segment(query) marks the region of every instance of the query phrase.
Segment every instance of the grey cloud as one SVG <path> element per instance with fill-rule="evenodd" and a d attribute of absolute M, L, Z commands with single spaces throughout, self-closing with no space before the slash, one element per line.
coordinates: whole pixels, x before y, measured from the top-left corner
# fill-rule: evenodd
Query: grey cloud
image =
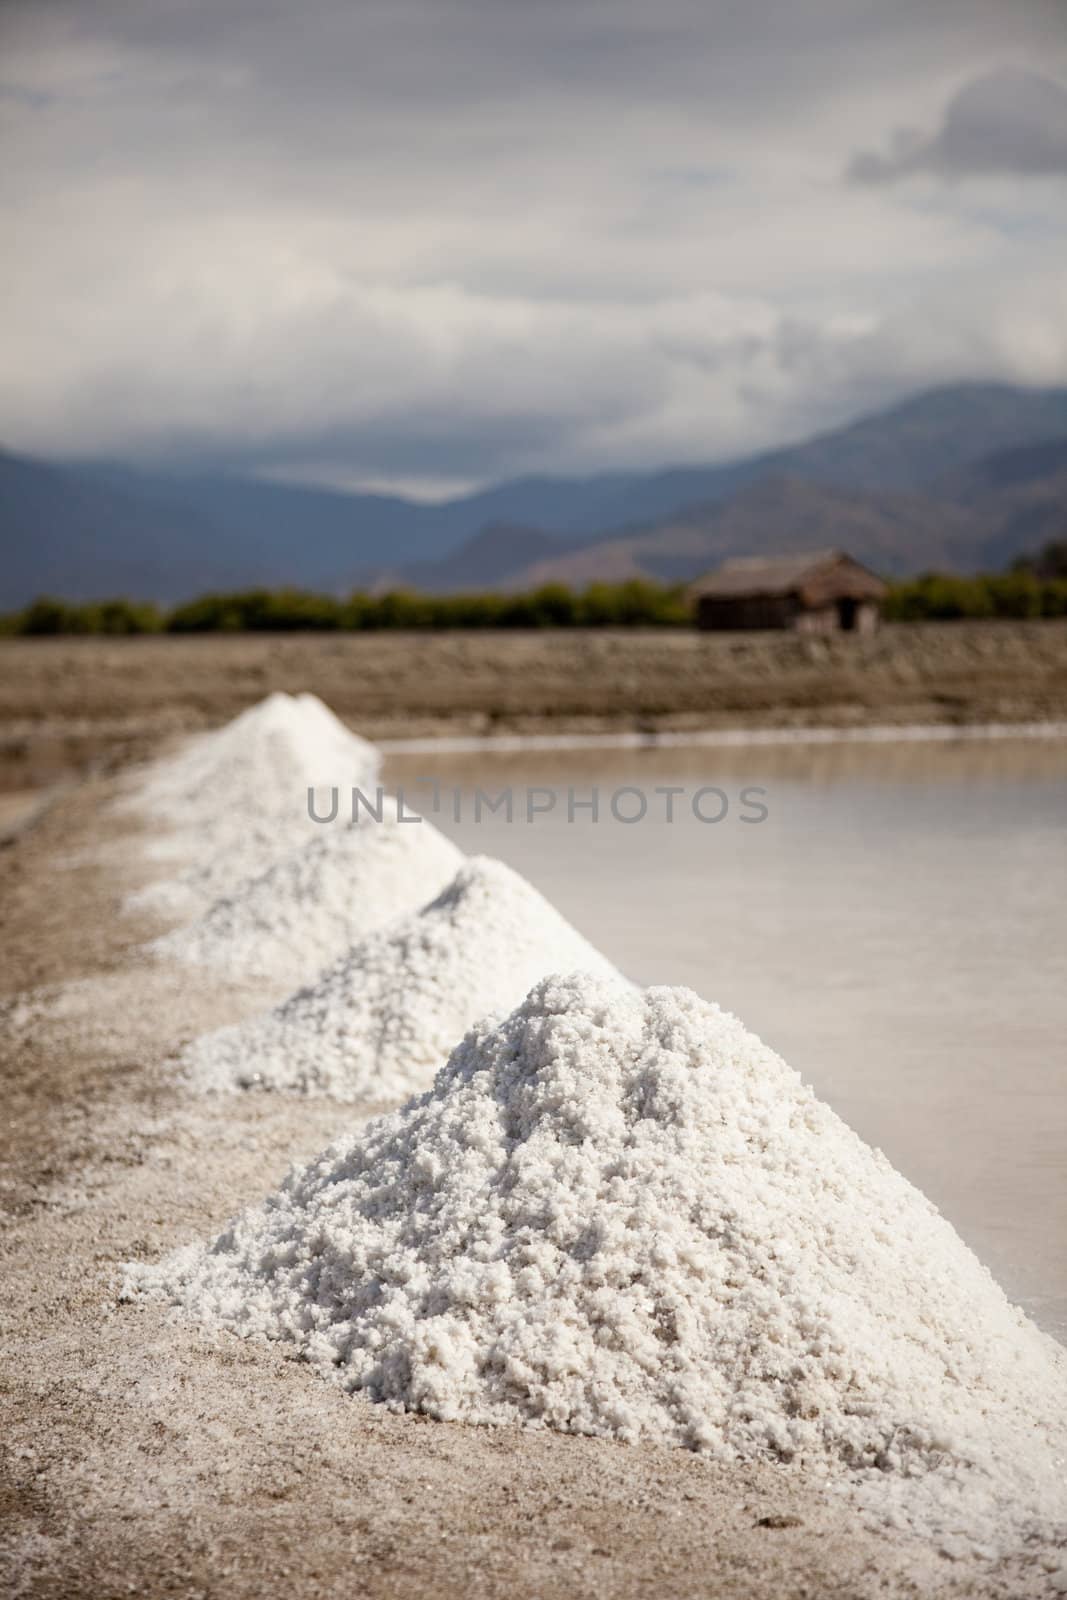
<path fill-rule="evenodd" d="M 897 134 L 888 153 L 865 152 L 853 158 L 848 174 L 854 181 L 871 184 L 888 183 L 925 172 L 950 179 L 990 176 L 1067 176 L 1067 87 L 1054 79 L 1030 70 L 1005 69 L 987 74 L 968 83 L 949 102 L 941 128 L 929 138 L 907 130 Z"/>
<path fill-rule="evenodd" d="M 845 153 L 864 142 L 876 104 L 881 126 L 921 119 L 917 109 L 987 62 L 1019 58 L 1067 74 L 1061 0 L 661 0 L 653 10 L 638 0 L 181 0 L 0 0 L 0 223 L 12 244 L 0 262 L 0 439 L 27 451 L 165 455 L 309 472 L 328 460 L 368 479 L 490 478 L 530 470 L 637 465 L 761 448 L 928 376 L 926 329 L 903 374 L 894 364 L 907 336 L 864 342 L 856 330 L 881 327 L 892 307 L 926 304 L 970 275 L 983 293 L 934 376 L 1043 374 L 1059 304 L 1050 288 L 1017 309 L 995 347 L 985 338 L 986 303 L 1058 255 L 1067 221 L 1000 237 L 967 217 L 948 189 L 919 209 L 835 181 Z"/>
<path fill-rule="evenodd" d="M 311 481 L 312 474 L 298 470 L 321 464 L 335 468 L 343 463 L 351 480 L 428 480 L 484 481 L 508 476 L 517 460 L 530 453 L 550 460 L 565 447 L 575 419 L 532 414 L 501 418 L 493 415 L 485 404 L 466 416 L 414 406 L 401 418 L 373 418 L 361 423 L 341 422 L 321 428 L 278 429 L 262 439 L 246 443 L 220 438 L 216 432 L 186 431 L 179 440 L 169 431 L 141 454 L 144 460 L 179 466 L 255 474 L 267 472 L 282 462 Z"/>

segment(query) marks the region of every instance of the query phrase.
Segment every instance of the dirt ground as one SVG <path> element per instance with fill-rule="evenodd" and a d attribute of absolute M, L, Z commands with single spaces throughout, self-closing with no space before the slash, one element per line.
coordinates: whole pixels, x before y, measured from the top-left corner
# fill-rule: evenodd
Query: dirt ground
<path fill-rule="evenodd" d="M 322 1596 L 655 1597 L 701 1596 L 864 1600 L 868 1597 L 1036 1597 L 1067 1585 L 1067 1550 L 1030 1549 L 1000 1563 L 951 1558 L 913 1539 L 862 1528 L 849 1507 L 798 1471 L 773 1465 L 725 1469 L 678 1449 L 629 1447 L 532 1431 L 474 1429 L 399 1415 L 330 1389 L 315 1372 L 270 1346 L 206 1335 L 152 1307 L 116 1303 L 118 1264 L 218 1230 L 232 1212 L 272 1188 L 292 1161 L 310 1157 L 353 1119 L 353 1109 L 250 1096 L 219 1106 L 190 1100 L 173 1084 L 165 1058 L 181 1040 L 263 1003 L 266 992 L 215 988 L 138 959 L 133 947 L 156 927 L 118 914 L 119 895 L 142 879 L 127 845 L 94 863 L 92 850 L 122 837 L 106 812 L 116 781 L 100 776 L 59 796 L 0 851 L 0 1053 L 6 1114 L 0 1136 L 3 1370 L 0 1380 L 0 1582 L 6 1595 L 104 1599 L 132 1594 L 202 1597 Z"/>
<path fill-rule="evenodd" d="M 784 633 L 700 634 L 693 630 L 574 630 L 516 633 L 475 632 L 0 640 L 0 786 L 27 790 L 111 757 L 135 752 L 163 733 L 220 723 L 272 690 L 311 690 L 368 738 L 511 733 L 575 732 L 932 723 L 964 724 L 1067 720 L 1067 621 L 956 623 L 887 627 L 874 637 L 803 638 Z"/>

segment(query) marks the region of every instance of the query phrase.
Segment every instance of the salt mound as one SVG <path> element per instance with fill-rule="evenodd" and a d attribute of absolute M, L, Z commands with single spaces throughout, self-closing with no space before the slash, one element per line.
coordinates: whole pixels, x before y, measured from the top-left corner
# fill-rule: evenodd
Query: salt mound
<path fill-rule="evenodd" d="M 142 846 L 142 854 L 149 860 L 168 863 L 175 875 L 154 881 L 128 894 L 123 901 L 124 911 L 147 912 L 171 919 L 185 921 L 204 916 L 219 899 L 238 893 L 242 886 L 297 849 L 311 842 L 327 830 L 305 817 L 251 816 L 231 824 L 222 818 L 208 828 L 171 830 L 154 838 Z"/>
<path fill-rule="evenodd" d="M 262 1017 L 203 1036 L 184 1052 L 183 1064 L 194 1086 L 212 1091 L 254 1086 L 333 1095 L 339 1099 L 398 1099 L 427 1086 L 457 1039 L 479 1018 L 491 1011 L 502 1015 L 519 1002 L 533 984 L 552 971 L 580 970 L 618 979 L 618 972 L 562 918 L 527 881 L 498 861 L 475 856 L 462 868 L 448 888 L 421 912 L 358 942 L 317 981 Z"/>
<path fill-rule="evenodd" d="M 354 786 L 371 795 L 377 782 L 379 757 L 374 747 L 350 732 L 315 695 L 274 693 L 217 730 L 195 737 L 175 754 L 158 760 L 141 773 L 120 807 L 140 814 L 164 830 L 142 845 L 146 857 L 183 866 L 175 878 L 146 888 L 128 899 L 130 907 L 177 914 L 197 911 L 323 830 L 308 814 L 307 789 L 338 789 L 344 806 Z"/>
<path fill-rule="evenodd" d="M 398 822 L 393 811 L 388 821 L 355 823 L 324 829 L 310 842 L 213 904 L 200 920 L 152 942 L 148 948 L 157 955 L 234 977 L 257 977 L 295 984 L 309 982 L 364 934 L 415 911 L 443 889 L 463 863 L 463 853 L 426 820 Z"/>
<path fill-rule="evenodd" d="M 214 1245 L 186 1247 L 157 1266 L 131 1266 L 124 1291 L 162 1297 L 215 1327 L 289 1342 L 330 1377 L 391 1406 L 473 1423 L 525 1423 L 634 1441 L 642 1437 L 690 1447 L 727 1462 L 766 1458 L 803 1463 L 879 1517 L 933 1533 L 946 1548 L 1054 1532 L 1067 1516 L 1062 1477 L 1067 1391 L 1064 1352 L 1023 1317 L 931 1204 L 810 1093 L 797 1074 L 732 1017 L 681 988 L 646 992 L 574 975 L 544 980 L 503 1024 L 472 1029 L 426 1094 L 339 1143 L 230 1225 Z"/>
<path fill-rule="evenodd" d="M 132 794 L 130 804 L 180 825 L 212 820 L 229 811 L 289 810 L 294 796 L 289 792 L 296 784 L 296 810 L 306 815 L 306 786 L 374 782 L 380 761 L 375 748 L 349 731 L 317 697 L 306 692 L 295 696 L 273 693 L 220 728 L 191 739 L 182 750 L 151 765 Z"/>

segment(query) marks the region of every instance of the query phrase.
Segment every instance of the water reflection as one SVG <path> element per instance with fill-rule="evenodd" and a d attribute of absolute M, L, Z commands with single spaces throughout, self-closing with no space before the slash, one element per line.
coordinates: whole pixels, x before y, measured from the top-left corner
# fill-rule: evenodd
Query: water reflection
<path fill-rule="evenodd" d="M 1063 980 L 1067 941 L 1067 742 L 991 741 L 984 743 L 488 753 L 393 758 L 386 773 L 394 784 L 431 773 L 443 787 L 438 823 L 466 849 L 501 856 L 530 879 L 638 982 L 684 983 L 735 1011 L 791 1061 L 840 1112 L 937 1202 L 1015 1296 L 1053 1331 L 1067 1332 L 1067 985 Z M 701 825 L 683 803 L 669 825 L 655 805 L 639 825 L 565 814 L 568 790 L 716 784 L 733 797 L 747 784 L 766 787 L 769 817 L 759 826 L 742 825 L 735 809 L 717 826 Z M 520 800 L 510 825 L 500 813 L 473 821 L 473 790 L 551 789 L 558 804 L 527 824 Z M 451 786 L 461 793 L 457 822 Z"/>

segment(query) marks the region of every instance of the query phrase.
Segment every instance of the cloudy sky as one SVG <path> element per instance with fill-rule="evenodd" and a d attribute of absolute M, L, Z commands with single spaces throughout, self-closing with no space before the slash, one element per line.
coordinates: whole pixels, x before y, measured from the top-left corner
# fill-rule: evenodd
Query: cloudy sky
<path fill-rule="evenodd" d="M 719 459 L 793 439 L 929 384 L 968 378 L 1067 383 L 1067 5 L 1058 0 L 454 0 L 5 0 L 0 9 L 0 209 L 6 244 L 0 264 L 0 441 L 32 453 L 204 461 L 312 481 L 388 485 L 429 496 L 529 470 L 575 471 Z"/>

